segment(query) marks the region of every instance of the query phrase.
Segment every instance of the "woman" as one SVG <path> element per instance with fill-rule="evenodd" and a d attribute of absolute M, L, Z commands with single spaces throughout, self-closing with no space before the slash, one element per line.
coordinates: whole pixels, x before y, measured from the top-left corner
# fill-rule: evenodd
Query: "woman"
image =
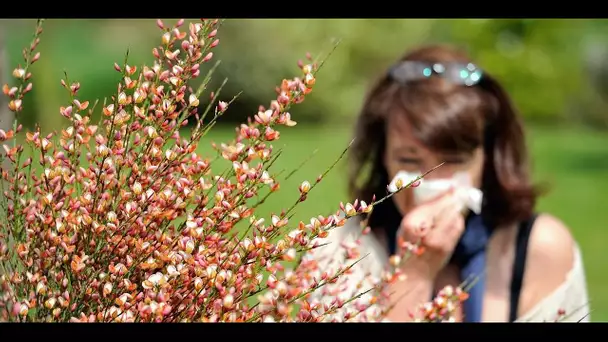
<path fill-rule="evenodd" d="M 458 320 L 468 322 L 495 321 L 554 321 L 565 312 L 564 320 L 589 321 L 586 282 L 579 249 L 567 227 L 554 216 L 534 212 L 539 190 L 530 180 L 524 134 L 520 119 L 503 88 L 488 73 L 477 68 L 464 53 L 445 46 L 427 46 L 408 53 L 378 81 L 366 98 L 356 125 L 356 140 L 351 150 L 350 188 L 353 196 L 368 203 L 387 194 L 387 186 L 399 172 L 422 173 L 440 164 L 444 164 L 426 176 L 422 182 L 453 177 L 455 173 L 465 174 L 473 186 L 484 194 L 480 213 L 462 210 L 454 191 L 445 191 L 432 200 L 416 202 L 411 188 L 399 192 L 389 200 L 377 205 L 367 219 L 373 234 L 362 236 L 361 255 L 368 254 L 355 268 L 348 280 L 352 286 L 368 272 L 377 275 L 387 265 L 388 257 L 397 252 L 397 241 L 421 242 L 426 252 L 403 263 L 402 269 L 408 279 L 392 285 L 391 308 L 386 319 L 390 321 L 409 321 L 413 310 L 447 285 L 458 286 L 472 275 L 478 277 L 457 315 Z M 360 236 L 360 218 L 353 218 L 343 227 L 333 230 L 327 238 L 331 243 L 315 250 L 313 256 L 322 261 L 324 257 L 337 255 L 341 244 Z"/>

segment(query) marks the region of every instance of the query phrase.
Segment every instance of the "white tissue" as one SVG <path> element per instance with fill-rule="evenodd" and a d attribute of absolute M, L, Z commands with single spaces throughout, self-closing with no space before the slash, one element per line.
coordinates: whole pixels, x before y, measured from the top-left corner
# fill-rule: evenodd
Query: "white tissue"
<path fill-rule="evenodd" d="M 452 187 L 455 187 L 455 195 L 460 201 L 463 208 L 468 208 L 477 214 L 481 213 L 481 208 L 483 196 L 482 191 L 472 186 L 470 178 L 466 172 L 457 172 L 452 178 L 442 179 L 420 179 L 420 183 L 417 187 L 413 188 L 415 204 L 419 204 L 428 201 L 441 195 Z M 396 192 L 398 189 L 396 184 L 399 179 L 404 187 L 422 175 L 419 173 L 412 173 L 404 171 L 400 171 L 392 180 L 388 187 L 389 192 Z"/>
<path fill-rule="evenodd" d="M 401 171 L 397 173 L 397 174 L 393 179 L 390 184 L 389 183 L 388 190 L 392 193 L 398 191 L 400 187 L 404 187 L 422 175 L 418 173 L 410 173 L 405 171 Z M 396 183 L 401 179 L 401 183 L 399 188 Z"/>

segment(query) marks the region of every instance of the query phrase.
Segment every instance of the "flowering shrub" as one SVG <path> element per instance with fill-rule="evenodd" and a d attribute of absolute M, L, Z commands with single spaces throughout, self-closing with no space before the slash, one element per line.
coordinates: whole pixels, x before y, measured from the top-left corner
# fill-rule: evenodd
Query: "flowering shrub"
<path fill-rule="evenodd" d="M 70 99 L 59 111 L 68 124 L 61 132 L 44 135 L 40 129 L 25 133 L 23 146 L 16 141 L 23 127 L 16 122 L 12 131 L 0 130 L 4 150 L 2 176 L 3 196 L 0 225 L 0 320 L 5 321 L 158 322 L 227 321 L 249 322 L 347 320 L 363 315 L 365 320 L 381 320 L 386 309 L 367 312 L 368 308 L 386 302 L 385 285 L 403 278 L 398 271 L 389 271 L 371 287 L 344 299 L 330 295 L 327 301 L 312 295 L 325 285 L 347 282 L 349 270 L 360 259 L 351 246 L 345 250 L 347 262 L 335 272 L 322 272 L 319 277 L 310 276 L 320 267 L 314 260 L 302 260 L 302 256 L 319 245 L 319 240 L 351 217 L 370 212 L 374 206 L 358 200 L 344 205 L 334 214 L 312 218 L 309 224 L 289 222 L 292 213 L 331 168 L 312 183 L 304 181 L 299 188 L 301 198 L 292 206 L 266 220 L 256 216 L 256 208 L 279 189 L 279 182 L 270 167 L 279 155 L 271 144 L 280 137 L 278 127 L 297 125 L 288 111 L 312 92 L 319 63 L 300 63 L 300 77 L 282 81 L 268 108 L 262 107 L 248 122 L 237 127 L 235 141 L 216 146 L 218 157 L 200 156 L 196 151 L 202 139 L 233 102 L 219 100 L 220 89 L 210 93 L 210 104 L 201 112 L 201 99 L 212 73 L 212 67 L 198 89 L 191 89 L 189 81 L 200 77 L 203 67 L 213 60 L 220 20 L 203 19 L 184 28 L 184 19 L 172 26 L 156 21 L 162 32 L 161 45 L 153 49 L 154 65 L 139 67 L 129 65 L 127 60 L 113 67 L 121 76 L 116 93 L 102 105 L 100 123 L 90 121 L 96 105 L 77 96 L 81 85 L 66 78 L 60 81 Z M 14 69 L 15 86 L 4 85 L 3 91 L 9 98 L 9 109 L 17 114 L 23 109 L 23 98 L 32 88 L 30 68 L 41 56 L 36 50 L 42 31 L 42 23 L 39 19 L 31 47 L 24 50 L 25 64 Z M 448 287 L 431 303 L 422 307 L 422 321 L 447 319 L 464 294 Z M 232 162 L 231 168 L 216 170 L 213 162 L 220 158 Z M 401 256 L 392 257 L 394 266 L 406 258 Z M 351 310 L 338 311 L 348 304 Z M 191 131 L 183 128 L 192 123 Z"/>

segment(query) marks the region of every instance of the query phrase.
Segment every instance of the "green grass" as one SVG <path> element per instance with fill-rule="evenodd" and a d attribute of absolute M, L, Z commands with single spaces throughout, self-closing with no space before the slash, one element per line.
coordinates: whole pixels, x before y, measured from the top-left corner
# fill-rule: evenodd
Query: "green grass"
<path fill-rule="evenodd" d="M 608 295 L 603 290 L 603 286 L 608 280 L 608 273 L 603 270 L 603 245 L 608 239 L 608 232 L 605 226 L 608 221 L 605 199 L 608 189 L 608 135 L 572 128 L 562 129 L 531 126 L 528 133 L 535 179 L 549 183 L 551 190 L 549 194 L 540 200 L 538 211 L 549 212 L 563 220 L 571 229 L 582 250 L 590 294 L 593 321 L 608 321 Z M 304 179 L 312 182 L 337 159 L 351 140 L 351 129 L 342 127 L 318 127 L 307 125 L 299 125 L 292 128 L 282 128 L 281 139 L 274 144 L 275 151 L 282 148 L 282 154 L 269 171 L 274 174 L 283 170 L 278 179 L 281 184 L 280 190 L 269 197 L 255 215 L 269 219 L 271 213 L 277 213 L 292 206 L 299 197 L 298 187 Z M 349 201 L 346 191 L 347 169 L 343 159 L 311 192 L 307 200 L 299 204 L 291 221 L 292 226 L 301 220 L 308 223 L 312 216 L 333 214 L 339 207 L 340 201 Z M 234 128 L 215 126 L 202 140 L 198 154 L 212 158 L 215 154 L 211 147 L 211 142 L 228 142 L 234 138 Z M 213 167 L 215 173 L 223 171 L 230 164 L 220 159 Z M 283 180 L 292 170 L 296 171 L 289 179 Z M 306 164 L 301 163 L 309 158 Z"/>
<path fill-rule="evenodd" d="M 532 127 L 528 131 L 534 170 L 535 179 L 550 182 L 551 192 L 540 201 L 538 210 L 552 213 L 563 220 L 571 229 L 582 249 L 587 275 L 594 321 L 608 321 L 608 295 L 602 289 L 608 279 L 608 275 L 602 267 L 603 243 L 608 240 L 608 232 L 605 225 L 608 221 L 608 211 L 605 204 L 605 197 L 608 192 L 608 136 L 579 129 L 563 129 Z M 302 126 L 281 130 L 281 139 L 275 144 L 275 148 L 283 148 L 284 152 L 272 168 L 275 172 L 285 168 L 285 174 L 296 168 L 297 172 L 289 179 L 281 183 L 281 190 L 270 197 L 258 212 L 265 215 L 290 207 L 298 197 L 298 185 L 304 180 L 312 181 L 329 166 L 333 163 L 350 141 L 350 128 L 314 128 Z M 331 213 L 337 209 L 340 201 L 348 201 L 346 194 L 346 164 L 340 163 L 311 193 L 309 199 L 297 207 L 294 219 L 308 221 L 312 216 Z M 211 149 L 207 147 L 211 141 L 224 142 L 233 138 L 233 130 L 216 127 L 206 136 L 201 148 L 201 153 L 210 153 Z M 297 168 L 315 149 L 319 150 L 304 166 Z"/>

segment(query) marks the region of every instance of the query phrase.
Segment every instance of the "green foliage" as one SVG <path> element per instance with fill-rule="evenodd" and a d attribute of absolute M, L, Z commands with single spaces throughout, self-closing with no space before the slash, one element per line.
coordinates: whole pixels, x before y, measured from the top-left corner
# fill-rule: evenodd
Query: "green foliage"
<path fill-rule="evenodd" d="M 535 119 L 552 119 L 563 118 L 569 105 L 576 101 L 576 97 L 589 90 L 581 64 L 584 41 L 580 39 L 584 34 L 585 25 L 583 21 L 560 20 L 472 20 L 468 21 L 450 20 L 437 25 L 437 30 L 442 30 L 447 40 L 460 45 L 468 46 L 471 53 L 481 66 L 497 77 L 509 91 L 525 117 Z"/>
<path fill-rule="evenodd" d="M 44 57 L 31 69 L 36 75 L 36 85 L 29 96 L 25 100 L 25 110 L 20 121 L 27 127 L 32 128 L 36 122 L 45 130 L 58 129 L 60 126 L 55 114 L 59 107 L 65 103 L 66 95 L 58 80 L 63 79 L 66 71 L 70 79 L 78 79 L 85 85 L 79 92 L 84 99 L 98 99 L 115 92 L 119 75 L 110 71 L 114 62 L 124 60 L 125 52 L 129 50 L 129 59 L 138 64 L 149 60 L 149 47 L 155 42 L 150 34 L 150 22 L 145 26 L 139 21 L 97 20 L 49 20 L 45 34 L 45 40 L 42 40 L 38 49 Z M 22 63 L 21 49 L 31 40 L 31 30 L 34 20 L 2 22 L 12 30 L 6 38 L 11 66 Z M 121 29 L 125 24 L 131 26 L 131 30 Z M 138 45 L 133 46 L 132 43 L 137 41 Z M 147 27 L 146 35 L 142 34 Z M 120 31 L 122 35 L 115 34 Z"/>
<path fill-rule="evenodd" d="M 608 137 L 601 133 L 594 133 L 582 128 L 548 129 L 542 126 L 529 125 L 529 136 L 531 153 L 534 164 L 534 179 L 549 183 L 551 192 L 540 200 L 539 211 L 551 213 L 561 219 L 572 231 L 582 251 L 586 270 L 592 311 L 591 316 L 593 321 L 608 321 L 608 294 L 605 290 L 608 275 L 605 271 L 605 242 L 608 238 L 608 231 L 604 228 L 608 218 L 608 213 L 605 209 L 605 197 L 608 190 L 608 179 L 605 175 L 608 170 Z M 290 170 L 307 158 L 313 150 L 320 149 L 309 162 L 299 168 L 295 175 L 281 184 L 283 190 L 271 197 L 260 208 L 260 216 L 267 217 L 286 203 L 291 203 L 298 195 L 297 188 L 302 179 L 314 179 L 344 147 L 352 137 L 349 126 L 319 128 L 308 125 L 299 125 L 281 134 L 281 146 L 285 145 L 284 152 L 275 165 L 276 170 Z M 305 220 L 319 213 L 331 212 L 338 201 L 348 201 L 344 179 L 347 165 L 342 162 L 316 187 L 317 195 L 313 200 L 302 202 L 293 220 Z M 218 142 L 224 141 L 233 134 L 232 128 L 217 128 L 211 129 L 208 139 Z M 213 150 L 202 143 L 199 154 L 207 155 Z M 307 106 L 298 107 L 298 113 Z M 312 100 L 319 92 L 305 101 Z"/>
<path fill-rule="evenodd" d="M 228 78 L 227 92 L 236 93 L 242 90 L 243 94 L 233 106 L 233 112 L 221 121 L 240 121 L 255 111 L 260 100 L 273 95 L 274 86 L 271 82 L 291 74 L 297 66 L 290 64 L 310 49 L 313 54 L 327 48 L 334 38 L 342 41 L 329 63 L 321 72 L 318 86 L 319 94 L 297 113 L 299 121 L 340 122 L 356 115 L 366 90 L 377 76 L 409 48 L 428 43 L 451 43 L 467 48 L 477 63 L 498 78 L 510 93 L 526 119 L 548 122 L 567 120 L 608 126 L 606 90 L 597 80 L 604 66 L 590 62 L 591 54 L 601 52 L 595 58 L 603 61 L 607 45 L 603 38 L 608 26 L 603 20 L 489 20 L 483 19 L 467 20 L 399 19 L 385 20 L 363 19 L 308 20 L 278 19 L 268 20 L 230 19 L 225 21 L 221 38 L 224 43 L 217 48 L 218 58 L 222 60 L 215 82 Z M 128 47 L 135 58 L 149 54 L 146 48 L 155 38 L 143 33 L 150 23 L 136 20 L 99 20 L 95 21 L 53 20 L 48 23 L 50 35 L 40 48 L 51 64 L 65 66 L 68 72 L 94 88 L 83 89 L 83 96 L 95 98 L 112 91 L 115 74 L 103 72 L 114 61 L 121 60 Z M 36 94 L 36 113 L 27 114 L 42 118 L 42 125 L 54 125 L 44 121 L 41 106 L 55 108 L 60 96 L 45 85 L 45 94 Z M 20 58 L 19 46 L 28 39 L 29 32 L 17 28 L 22 25 L 15 24 L 15 34 L 8 38 L 12 61 Z M 57 69 L 36 70 L 40 82 L 51 82 L 62 75 L 49 74 Z M 115 35 L 118 27 L 130 26 L 128 35 Z M 127 46 L 127 42 L 139 42 L 137 46 Z M 33 116 L 28 122 L 41 121 Z M 58 62 L 59 55 L 66 59 Z"/>
<path fill-rule="evenodd" d="M 341 37 L 341 44 L 319 85 L 320 93 L 310 111 L 323 111 L 322 117 L 330 116 L 339 120 L 357 113 L 361 98 L 369 84 L 395 60 L 407 50 L 420 44 L 435 43 L 449 43 L 466 48 L 477 63 L 494 75 L 503 83 L 526 118 L 545 121 L 563 119 L 572 114 L 582 115 L 576 108 L 598 99 L 591 99 L 587 94 L 593 91 L 584 64 L 588 46 L 599 43 L 591 39 L 593 31 L 606 30 L 606 25 L 599 21 L 552 20 L 410 20 L 315 20 L 297 21 L 275 20 L 247 20 L 229 21 L 227 27 L 230 34 L 237 36 L 233 42 L 239 40 L 239 45 L 225 45 L 222 59 L 236 59 L 239 51 L 248 51 L 250 67 L 236 71 L 240 79 L 257 80 L 269 72 L 283 72 L 287 65 L 268 65 L 260 62 L 276 54 L 279 61 L 289 60 L 304 47 L 316 46 L 334 37 Z M 263 84 L 250 92 L 261 92 L 268 88 Z M 273 37 L 269 42 L 254 37 Z M 600 107 L 589 110 L 601 111 Z M 598 113 L 585 113 L 590 116 Z"/>

